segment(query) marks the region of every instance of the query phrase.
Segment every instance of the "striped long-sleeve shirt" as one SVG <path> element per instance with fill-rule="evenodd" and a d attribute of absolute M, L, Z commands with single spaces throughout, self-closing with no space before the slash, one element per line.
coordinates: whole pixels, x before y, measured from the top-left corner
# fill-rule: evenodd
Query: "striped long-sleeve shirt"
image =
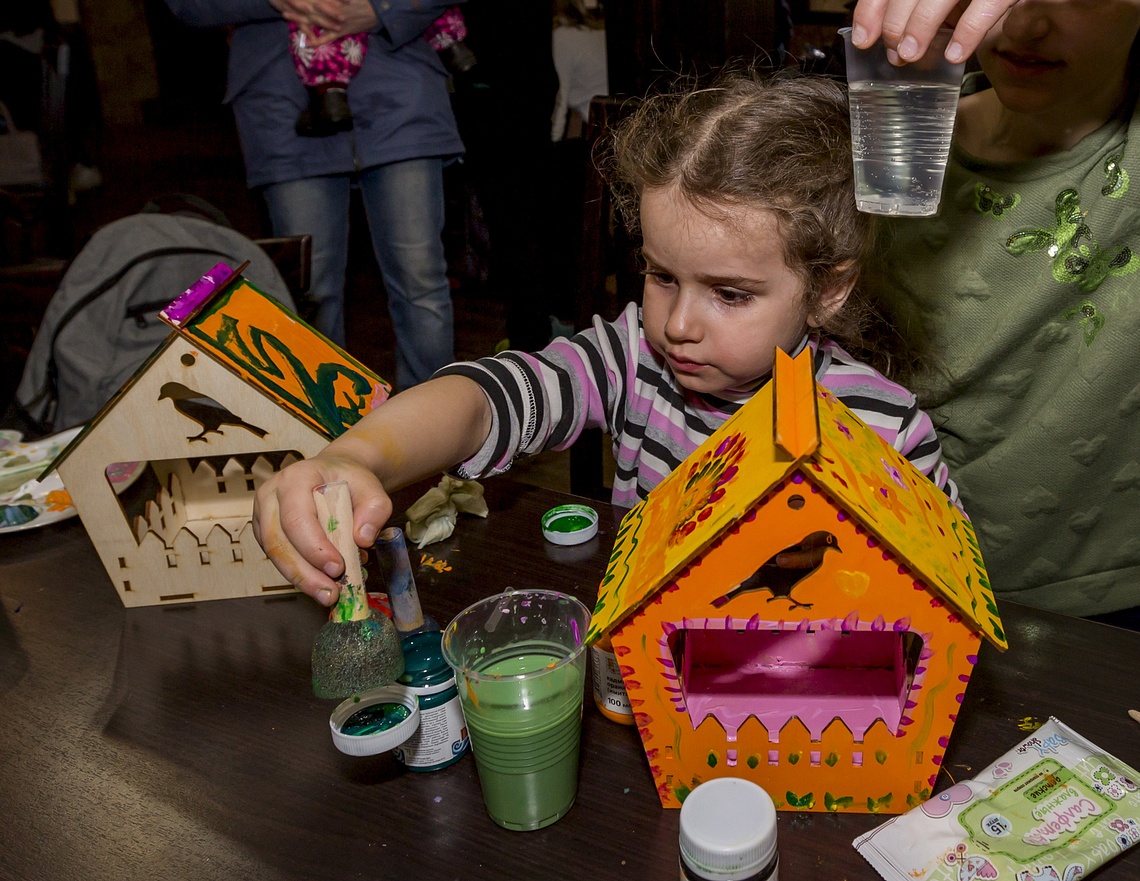
<path fill-rule="evenodd" d="M 506 471 L 517 456 L 570 447 L 585 428 L 601 428 L 611 435 L 616 466 L 612 492 L 612 503 L 628 508 L 644 497 L 756 392 L 724 392 L 715 397 L 687 391 L 679 384 L 662 357 L 647 343 L 638 306 L 631 303 L 616 321 L 607 322 L 595 317 L 593 327 L 568 339 L 558 338 L 537 354 L 507 351 L 494 357 L 450 365 L 437 373 L 465 375 L 480 384 L 490 402 L 493 415 L 492 429 L 481 449 L 456 470 L 464 477 L 488 476 Z M 806 334 L 793 356 L 809 345 L 814 351 L 815 379 L 956 501 L 957 489 L 949 476 L 931 420 L 918 406 L 914 395 L 867 365 L 855 360 L 834 342 Z"/>

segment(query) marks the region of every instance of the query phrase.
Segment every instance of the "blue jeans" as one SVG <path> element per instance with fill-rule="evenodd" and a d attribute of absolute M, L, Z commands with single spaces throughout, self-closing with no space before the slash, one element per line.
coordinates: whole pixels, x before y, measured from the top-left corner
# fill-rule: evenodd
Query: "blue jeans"
<path fill-rule="evenodd" d="M 375 255 L 385 284 L 396 343 L 397 387 L 402 390 L 429 378 L 434 371 L 454 360 L 452 303 L 442 238 L 444 219 L 443 161 L 435 157 L 376 166 L 354 175 L 323 176 L 268 185 L 263 190 L 275 236 L 311 233 L 313 240 L 311 296 L 317 303 L 316 329 L 343 348 L 345 343 L 344 294 L 348 254 L 350 192 L 354 184 L 360 188 Z"/>

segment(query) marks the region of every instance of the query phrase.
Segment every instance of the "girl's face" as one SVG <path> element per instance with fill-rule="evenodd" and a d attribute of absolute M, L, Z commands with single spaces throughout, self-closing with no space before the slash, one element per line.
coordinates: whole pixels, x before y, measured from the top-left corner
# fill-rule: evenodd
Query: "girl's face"
<path fill-rule="evenodd" d="M 1132 0 L 1022 0 L 1005 12 L 998 25 L 991 29 L 977 50 L 977 58 L 1005 108 L 1016 113 L 1057 113 L 1056 126 L 1064 125 L 1069 118 L 1085 114 L 1094 107 L 1107 118 L 1121 98 L 1128 55 L 1140 27 L 1140 6 Z"/>
<path fill-rule="evenodd" d="M 648 342 L 665 358 L 681 386 L 691 391 L 715 394 L 729 389 L 748 390 L 771 372 L 775 346 L 792 352 L 809 326 L 820 324 L 844 303 L 849 289 L 825 293 L 820 307 L 826 314 L 808 314 L 802 280 L 786 266 L 784 244 L 774 213 L 756 208 L 732 208 L 730 223 L 707 216 L 672 187 L 647 189 L 641 193 L 640 208 L 644 263 L 643 325 Z"/>

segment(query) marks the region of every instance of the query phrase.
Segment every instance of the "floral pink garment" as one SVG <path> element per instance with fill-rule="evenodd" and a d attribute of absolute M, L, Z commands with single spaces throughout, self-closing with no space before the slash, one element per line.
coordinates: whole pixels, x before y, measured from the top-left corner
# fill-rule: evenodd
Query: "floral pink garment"
<path fill-rule="evenodd" d="M 367 48 L 367 33 L 352 34 L 315 48 L 307 45 L 303 33 L 295 22 L 289 22 L 290 50 L 298 74 L 306 87 L 332 83 L 346 86 L 362 65 Z M 467 29 L 463 15 L 457 5 L 448 9 L 425 30 L 423 36 L 436 51 L 441 51 L 467 38 Z M 316 35 L 320 36 L 320 28 L 313 28 Z"/>
<path fill-rule="evenodd" d="M 290 48 L 296 70 L 306 87 L 330 84 L 346 86 L 362 65 L 367 47 L 367 33 L 348 35 L 315 48 L 307 44 L 303 33 L 295 23 L 289 22 Z M 320 28 L 314 28 L 315 33 L 319 36 Z"/>
<path fill-rule="evenodd" d="M 423 36 L 436 51 L 441 51 L 466 38 L 467 30 L 464 17 L 457 5 L 448 9 L 425 30 Z"/>

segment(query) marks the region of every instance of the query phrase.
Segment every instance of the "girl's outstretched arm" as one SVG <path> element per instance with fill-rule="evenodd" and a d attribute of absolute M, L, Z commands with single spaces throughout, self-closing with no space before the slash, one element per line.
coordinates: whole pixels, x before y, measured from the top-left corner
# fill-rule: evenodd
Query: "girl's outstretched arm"
<path fill-rule="evenodd" d="M 462 376 L 444 376 L 396 394 L 313 457 L 287 467 L 265 482 L 256 493 L 253 511 L 254 535 L 276 567 L 290 582 L 326 606 L 335 602 L 339 591 L 334 580 L 344 570 L 344 562 L 318 522 L 312 496 L 315 487 L 342 479 L 349 484 L 354 512 L 354 536 L 358 546 L 369 547 L 393 511 L 388 493 L 457 464 L 477 452 L 490 431 L 493 416 L 485 394 L 475 382 Z"/>

